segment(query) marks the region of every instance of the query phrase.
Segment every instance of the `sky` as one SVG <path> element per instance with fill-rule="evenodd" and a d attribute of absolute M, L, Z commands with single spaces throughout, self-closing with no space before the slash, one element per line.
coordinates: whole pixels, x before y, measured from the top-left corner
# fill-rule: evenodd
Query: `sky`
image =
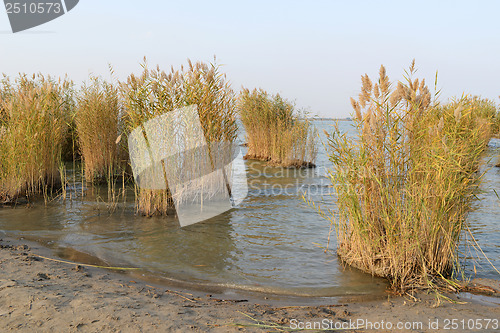
<path fill-rule="evenodd" d="M 146 55 L 150 67 L 158 65 L 165 70 L 185 64 L 187 60 L 211 62 L 215 57 L 236 92 L 243 88 L 262 88 L 271 93 L 279 93 L 284 97 L 295 102 L 297 107 L 322 117 L 348 117 L 351 113 L 350 97 L 356 97 L 361 87 L 361 75 L 366 73 L 375 80 L 380 66 L 384 63 L 391 81 L 399 81 L 414 58 L 418 69 L 417 77 L 425 79 L 433 90 L 435 74 L 438 70 L 438 86 L 443 100 L 465 94 L 478 95 L 500 102 L 500 1 L 304 1 L 257 0 L 247 1 L 156 1 L 80 0 L 79 4 L 64 16 L 24 32 L 12 33 L 6 11 L 0 7 L 0 71 L 12 77 L 20 73 L 40 73 L 61 76 L 67 75 L 78 84 L 88 79 L 90 73 L 110 80 L 109 63 L 113 67 L 116 79 L 124 80 L 131 73 L 140 73 L 142 60 Z"/>

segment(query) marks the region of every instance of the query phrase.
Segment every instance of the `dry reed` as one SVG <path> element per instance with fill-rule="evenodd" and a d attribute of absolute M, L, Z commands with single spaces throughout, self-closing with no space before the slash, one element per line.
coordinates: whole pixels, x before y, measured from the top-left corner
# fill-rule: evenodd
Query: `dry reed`
<path fill-rule="evenodd" d="M 314 167 L 314 161 L 317 153 L 315 142 L 316 133 L 308 119 L 300 119 L 292 103 L 282 98 L 279 94 L 271 96 L 266 91 L 254 89 L 251 93 L 248 89 L 243 89 L 239 98 L 239 111 L 246 133 L 248 151 L 245 158 L 267 161 L 271 164 L 288 167 Z"/>
<path fill-rule="evenodd" d="M 75 117 L 76 132 L 78 143 L 84 166 L 85 177 L 88 182 L 101 182 L 106 181 L 109 183 L 116 176 L 122 173 L 124 163 L 123 158 L 123 151 L 120 144 L 123 127 L 121 120 L 120 106 L 118 89 L 110 83 L 104 81 L 95 77 L 91 77 L 91 82 L 83 86 L 78 97 L 78 105 Z"/>
<path fill-rule="evenodd" d="M 170 73 L 163 72 L 158 67 L 154 70 L 149 70 L 144 62 L 142 75 L 138 77 L 134 75 L 129 76 L 126 83 L 122 84 L 122 88 L 127 128 L 129 132 L 138 127 L 142 126 L 146 121 L 168 112 L 190 105 L 196 105 L 199 117 L 206 140 L 209 145 L 218 142 L 234 142 L 237 134 L 234 93 L 226 79 L 225 75 L 220 72 L 220 68 L 217 64 L 193 63 L 189 59 L 187 68 L 182 67 L 178 70 L 171 69 Z M 147 216 L 172 213 L 174 209 L 173 199 L 170 190 L 156 190 L 141 188 L 136 191 L 138 212 Z"/>
<path fill-rule="evenodd" d="M 41 193 L 46 194 L 55 186 L 60 186 L 61 147 L 66 137 L 69 109 L 73 106 L 72 83 L 68 81 L 58 81 L 39 75 L 29 76 L 22 74 L 13 83 L 5 76 L 1 83 L 0 118 L 1 133 L 0 138 L 0 201 L 5 202 L 12 202 L 21 196 L 29 197 Z"/>
<path fill-rule="evenodd" d="M 460 272 L 458 247 L 463 235 L 468 229 L 466 218 L 478 184 L 478 168 L 481 156 L 489 138 L 491 124 L 483 103 L 477 99 L 465 97 L 441 107 L 432 97 L 424 80 L 413 79 L 415 68 L 413 62 L 406 74 L 406 82 L 393 87 L 382 65 L 378 81 L 374 85 L 366 74 L 362 79 L 362 88 L 358 100 L 351 99 L 355 113 L 354 122 L 359 134 L 358 139 L 351 139 L 337 129 L 329 138 L 329 155 L 334 167 L 330 174 L 331 179 L 336 188 L 338 215 L 328 217 L 335 227 L 339 257 L 346 263 L 372 274 L 388 278 L 395 288 L 401 290 L 416 287 L 430 287 L 454 277 Z"/>

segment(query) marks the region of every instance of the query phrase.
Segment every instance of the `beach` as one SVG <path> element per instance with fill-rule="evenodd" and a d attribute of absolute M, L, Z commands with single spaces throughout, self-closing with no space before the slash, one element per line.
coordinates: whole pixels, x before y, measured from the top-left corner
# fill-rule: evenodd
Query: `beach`
<path fill-rule="evenodd" d="M 475 296 L 471 298 L 466 294 L 445 294 L 451 301 L 442 299 L 439 303 L 434 295 L 419 293 L 414 295 L 398 296 L 388 292 L 384 299 L 343 298 L 320 305 L 303 305 L 304 301 L 285 299 L 278 300 L 267 295 L 246 295 L 232 291 L 214 293 L 201 290 L 192 290 L 152 283 L 112 270 L 86 266 L 57 258 L 51 250 L 35 243 L 3 237 L 0 243 L 0 331 L 39 332 L 261 332 L 308 328 L 314 329 L 347 328 L 354 332 L 361 331 L 436 332 L 443 331 L 467 331 L 469 327 L 476 329 L 481 325 L 484 332 L 496 331 L 500 313 L 500 307 L 493 302 L 499 298 Z M 485 291 L 493 293 L 495 288 L 500 289 L 498 282 L 491 281 Z M 489 328 L 484 328 L 488 321 Z"/>
<path fill-rule="evenodd" d="M 281 1 L 158 1 L 152 2 L 63 0 L 55 2 L 4 0 L 0 89 L 0 332 L 500 332 L 500 105 L 498 41 L 500 1 L 459 2 Z"/>

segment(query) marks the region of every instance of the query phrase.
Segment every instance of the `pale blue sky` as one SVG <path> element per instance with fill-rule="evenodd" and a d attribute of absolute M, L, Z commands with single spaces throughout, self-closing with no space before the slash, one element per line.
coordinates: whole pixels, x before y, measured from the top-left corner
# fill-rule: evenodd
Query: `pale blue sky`
<path fill-rule="evenodd" d="M 365 73 L 375 78 L 381 63 L 386 65 L 391 80 L 401 79 L 403 71 L 415 57 L 420 75 L 432 83 L 436 69 L 439 73 L 439 85 L 445 98 L 466 93 L 481 95 L 499 102 L 500 86 L 500 1 L 308 1 L 151 1 L 81 0 L 79 4 L 67 14 L 53 21 L 25 32 L 12 34 L 5 10 L 0 9 L 0 72 L 13 76 L 20 72 L 39 72 L 60 76 L 66 73 L 77 83 L 86 79 L 90 72 L 108 77 L 108 63 L 112 64 L 118 77 L 124 80 L 129 73 L 139 72 L 141 59 L 146 55 L 151 66 L 158 64 L 166 70 L 186 63 L 186 59 L 209 61 L 216 55 L 235 90 L 245 87 L 261 87 L 271 92 L 278 92 L 316 114 L 333 117 L 348 116 L 351 112 L 349 97 L 358 95 L 361 75 Z"/>

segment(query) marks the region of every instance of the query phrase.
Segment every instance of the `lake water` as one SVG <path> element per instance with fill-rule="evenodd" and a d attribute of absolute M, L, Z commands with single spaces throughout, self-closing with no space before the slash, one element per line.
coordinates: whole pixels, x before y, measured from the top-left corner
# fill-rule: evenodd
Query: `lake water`
<path fill-rule="evenodd" d="M 121 197 L 114 213 L 109 213 L 102 198 L 106 199 L 106 190 L 93 192 L 87 189 L 87 196 L 81 196 L 82 186 L 78 180 L 67 189 L 73 199 L 48 203 L 36 202 L 30 207 L 0 208 L 0 233 L 41 242 L 57 250 L 59 255 L 68 259 L 91 263 L 98 262 L 113 266 L 140 268 L 139 274 L 160 279 L 180 281 L 211 287 L 224 287 L 282 295 L 311 296 L 381 295 L 387 287 L 385 281 L 343 266 L 333 252 L 325 253 L 330 227 L 329 222 L 318 215 L 302 198 L 304 192 L 310 193 L 312 199 L 326 208 L 334 208 L 333 188 L 324 174 L 330 163 L 323 147 L 320 143 L 316 169 L 303 170 L 272 168 L 261 162 L 246 161 L 245 166 L 249 184 L 249 194 L 240 206 L 207 221 L 182 228 L 174 217 L 143 217 L 135 214 L 133 191 L 129 190 L 124 201 Z M 500 268 L 500 201 L 492 189 L 500 190 L 500 168 L 493 167 L 489 157 L 498 154 L 498 150 L 489 149 L 485 157 L 488 167 L 476 211 L 470 215 L 471 226 L 482 249 L 493 263 Z M 477 277 L 498 278 L 498 273 L 482 258 L 476 263 Z M 323 128 L 331 131 L 333 122 L 315 121 L 321 139 L 324 140 Z M 340 122 L 341 129 L 352 134 L 351 122 Z M 467 259 L 468 271 L 472 272 L 474 262 Z M 329 248 L 335 250 L 335 241 L 332 237 Z M 69 174 L 70 178 L 81 179 L 80 175 Z M 471 256 L 466 252 L 464 259 Z"/>

